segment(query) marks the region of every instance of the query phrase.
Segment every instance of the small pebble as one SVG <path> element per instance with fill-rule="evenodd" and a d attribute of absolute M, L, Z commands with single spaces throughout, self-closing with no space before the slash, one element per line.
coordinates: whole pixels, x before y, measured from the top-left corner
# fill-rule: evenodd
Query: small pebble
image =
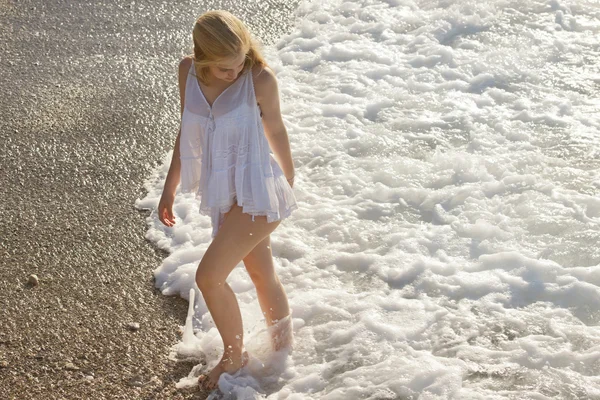
<path fill-rule="evenodd" d="M 28 283 L 33 286 L 37 286 L 39 283 L 39 279 L 36 274 L 31 274 L 28 278 Z"/>
<path fill-rule="evenodd" d="M 150 380 L 149 384 L 150 383 L 158 386 L 162 386 L 163 384 L 162 380 L 160 380 L 157 376 L 153 376 Z"/>
<path fill-rule="evenodd" d="M 130 386 L 139 387 L 140 387 L 144 386 L 143 377 L 136 375 L 131 378 L 128 383 L 129 383 Z"/>
<path fill-rule="evenodd" d="M 64 369 L 71 371 L 77 371 L 80 369 L 76 365 L 70 362 L 69 362 L 65 364 Z"/>
<path fill-rule="evenodd" d="M 8 361 L 4 360 L 2 361 L 0 361 L 0 368 L 7 368 L 8 366 Z"/>
<path fill-rule="evenodd" d="M 128 325 L 128 329 L 135 332 L 136 330 L 137 332 L 140 328 L 140 324 L 135 322 L 130 322 Z"/>

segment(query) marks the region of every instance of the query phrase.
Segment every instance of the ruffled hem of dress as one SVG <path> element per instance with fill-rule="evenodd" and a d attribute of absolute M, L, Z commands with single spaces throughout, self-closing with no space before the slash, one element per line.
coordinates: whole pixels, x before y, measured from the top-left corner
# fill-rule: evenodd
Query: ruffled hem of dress
<path fill-rule="evenodd" d="M 270 198 L 274 199 L 275 208 L 267 210 L 257 210 L 250 205 L 244 204 L 244 201 L 233 194 L 232 196 L 231 203 L 223 207 L 205 207 L 200 209 L 200 213 L 211 217 L 213 229 L 211 237 L 215 237 L 222 221 L 222 215 L 228 212 L 235 203 L 242 208 L 242 212 L 253 216 L 267 216 L 267 223 L 270 223 L 288 218 L 298 207 L 293 189 L 289 184 L 282 173 L 265 179 L 273 185 L 274 195 Z"/>

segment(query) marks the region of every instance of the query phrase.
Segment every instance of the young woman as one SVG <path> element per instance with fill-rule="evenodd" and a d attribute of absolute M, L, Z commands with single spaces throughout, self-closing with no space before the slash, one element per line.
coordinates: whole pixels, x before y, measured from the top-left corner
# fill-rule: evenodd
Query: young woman
<path fill-rule="evenodd" d="M 212 11 L 199 16 L 193 28 L 194 54 L 186 57 L 179 63 L 179 83 L 181 103 L 181 127 L 176 140 L 172 159 L 158 208 L 159 220 L 169 228 L 175 224 L 173 205 L 177 186 L 181 181 L 181 192 L 194 191 L 200 199 L 200 212 L 211 217 L 213 239 L 197 268 L 196 281 L 223 341 L 224 351 L 221 360 L 213 370 L 199 378 L 200 385 L 207 389 L 214 389 L 222 372 L 233 373 L 246 364 L 248 355 L 243 351 L 243 331 L 240 310 L 235 296 L 226 279 L 235 266 L 242 260 L 256 288 L 259 303 L 269 327 L 283 320 L 290 324 L 289 309 L 286 294 L 275 272 L 270 245 L 270 234 L 297 206 L 293 191 L 294 169 L 287 133 L 281 116 L 277 81 L 273 72 L 266 64 L 248 30 L 239 19 L 226 11 Z M 291 345 L 291 337 L 275 343 L 275 348 Z"/>

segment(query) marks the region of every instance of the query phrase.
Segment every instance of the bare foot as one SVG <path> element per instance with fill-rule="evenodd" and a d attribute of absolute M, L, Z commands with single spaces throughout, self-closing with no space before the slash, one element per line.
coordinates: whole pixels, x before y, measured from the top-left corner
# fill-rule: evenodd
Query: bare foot
<path fill-rule="evenodd" d="M 211 390 L 215 389 L 218 385 L 218 381 L 222 373 L 226 372 L 231 374 L 248 364 L 249 358 L 247 351 L 244 351 L 240 361 L 232 360 L 231 357 L 223 355 L 223 356 L 219 362 L 208 375 L 206 374 L 201 374 L 198 379 L 199 384 L 202 389 Z"/>

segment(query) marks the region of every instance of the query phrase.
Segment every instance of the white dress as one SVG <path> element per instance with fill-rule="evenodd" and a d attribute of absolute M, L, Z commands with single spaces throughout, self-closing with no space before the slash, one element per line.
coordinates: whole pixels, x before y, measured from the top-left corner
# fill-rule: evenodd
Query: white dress
<path fill-rule="evenodd" d="M 295 196 L 280 167 L 273 156 L 265 135 L 259 108 L 256 100 L 251 69 L 245 71 L 227 88 L 217 98 L 211 107 L 201 91 L 192 62 L 187 76 L 184 107 L 181 123 L 180 148 L 181 170 L 181 192 L 195 192 L 200 201 L 200 213 L 211 217 L 213 238 L 215 237 L 226 213 L 236 201 L 243 212 L 255 216 L 267 216 L 267 222 L 285 219 L 298 207 Z"/>

